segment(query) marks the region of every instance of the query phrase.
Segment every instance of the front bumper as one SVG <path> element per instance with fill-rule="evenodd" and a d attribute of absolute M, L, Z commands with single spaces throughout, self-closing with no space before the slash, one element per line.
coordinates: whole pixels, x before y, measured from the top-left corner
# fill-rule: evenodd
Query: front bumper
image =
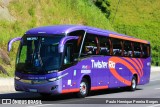
<path fill-rule="evenodd" d="M 16 80 L 15 78 L 15 90 L 18 91 L 34 92 L 41 93 L 45 93 L 56 94 L 60 94 L 62 91 L 62 80 L 58 80 L 53 82 L 49 82 L 38 84 L 26 83 L 19 80 Z"/>

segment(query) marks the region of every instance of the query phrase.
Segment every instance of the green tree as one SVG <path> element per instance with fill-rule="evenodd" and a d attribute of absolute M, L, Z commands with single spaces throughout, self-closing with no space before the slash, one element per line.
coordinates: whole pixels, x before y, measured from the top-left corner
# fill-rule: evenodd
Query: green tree
<path fill-rule="evenodd" d="M 109 10 L 110 4 L 110 0 L 93 0 L 94 4 L 104 13 L 107 18 L 110 16 L 110 8 Z"/>

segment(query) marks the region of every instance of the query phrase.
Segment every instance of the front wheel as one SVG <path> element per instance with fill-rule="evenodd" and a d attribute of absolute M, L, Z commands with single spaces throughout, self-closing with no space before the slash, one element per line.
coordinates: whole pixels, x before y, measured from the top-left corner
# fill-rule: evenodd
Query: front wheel
<path fill-rule="evenodd" d="M 77 95 L 78 97 L 83 98 L 87 96 L 89 90 L 88 81 L 84 78 L 83 78 L 80 84 L 80 89 L 79 87 L 80 90 Z"/>
<path fill-rule="evenodd" d="M 137 86 L 137 80 L 135 76 L 133 76 L 131 83 L 130 89 L 131 91 L 135 91 Z"/>

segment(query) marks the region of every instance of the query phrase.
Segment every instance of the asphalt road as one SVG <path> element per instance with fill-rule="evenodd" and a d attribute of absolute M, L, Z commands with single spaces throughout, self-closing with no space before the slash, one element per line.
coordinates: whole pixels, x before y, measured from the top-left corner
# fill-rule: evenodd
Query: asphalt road
<path fill-rule="evenodd" d="M 160 104 L 105 104 L 105 103 L 106 100 L 113 100 L 108 98 L 117 98 L 121 100 L 125 100 L 126 99 L 121 99 L 119 98 L 124 98 L 128 99 L 133 98 L 138 101 L 142 99 L 143 98 L 157 98 L 151 100 L 155 100 L 159 98 L 160 101 L 160 72 L 152 72 L 151 75 L 150 83 L 142 86 L 138 86 L 136 91 L 132 92 L 128 91 L 124 88 L 116 89 L 110 89 L 98 91 L 93 91 L 88 97 L 80 99 L 81 98 L 75 98 L 77 97 L 73 94 L 69 94 L 63 95 L 53 96 L 46 98 L 42 97 L 38 94 L 34 93 L 18 92 L 12 93 L 1 93 L 0 95 L 0 99 L 6 99 L 25 100 L 42 100 L 42 103 L 47 103 L 42 105 L 41 104 L 33 105 L 7 105 L 8 106 L 17 107 L 17 106 L 34 107 L 57 107 L 80 107 L 85 107 L 83 106 L 92 107 L 99 107 L 97 106 L 104 107 L 109 107 L 107 106 L 116 107 L 129 107 L 129 106 L 133 107 L 137 106 L 144 107 L 160 107 Z M 7 106 L 6 105 L 0 105 L 1 107 L 5 107 Z M 88 103 L 90 104 L 85 104 Z M 104 103 L 104 104 L 100 104 L 103 103 Z M 102 98 L 104 99 L 101 99 Z M 140 99 L 137 99 L 138 98 Z M 43 102 L 44 101 L 46 102 Z"/>

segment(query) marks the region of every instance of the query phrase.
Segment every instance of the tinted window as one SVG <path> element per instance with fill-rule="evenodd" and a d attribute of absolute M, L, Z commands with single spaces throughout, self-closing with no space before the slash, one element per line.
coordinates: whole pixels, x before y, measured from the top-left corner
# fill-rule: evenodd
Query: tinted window
<path fill-rule="evenodd" d="M 64 64 L 70 64 L 71 62 L 71 45 L 67 44 L 65 51 L 64 60 Z"/>
<path fill-rule="evenodd" d="M 140 44 L 141 43 L 136 43 L 135 41 L 134 46 L 134 57 L 137 58 L 141 58 L 142 56 L 141 52 L 142 48 Z"/>
<path fill-rule="evenodd" d="M 116 56 L 122 56 L 122 40 L 116 39 L 112 39 L 113 49 L 113 55 Z"/>
<path fill-rule="evenodd" d="M 78 36 L 79 37 L 78 40 L 75 40 L 71 43 L 74 43 L 74 47 L 73 45 L 74 49 L 74 53 L 75 51 L 74 56 L 76 58 L 78 58 L 80 49 L 82 44 L 82 42 L 84 35 L 85 31 L 81 30 L 79 30 L 71 32 L 67 35 L 70 36 Z"/>
<path fill-rule="evenodd" d="M 56 36 L 56 35 L 52 37 L 51 36 L 47 36 L 43 37 L 39 36 L 35 37 L 27 36 L 26 37 L 24 36 L 20 45 L 19 51 L 17 57 L 16 70 L 21 72 L 30 73 L 47 73 L 49 71 L 54 70 L 58 70 L 60 67 L 61 59 L 61 55 L 58 51 L 58 45 L 59 41 L 64 37 L 62 36 Z"/>
<path fill-rule="evenodd" d="M 88 34 L 87 34 L 85 39 L 84 42 L 82 50 L 81 56 L 92 55 L 98 55 L 100 50 L 99 41 L 98 37 L 96 35 Z"/>
<path fill-rule="evenodd" d="M 143 44 L 142 47 L 143 51 L 142 52 L 143 58 L 146 58 L 150 56 L 150 46 L 147 44 Z"/>
<path fill-rule="evenodd" d="M 124 41 L 124 51 L 123 55 L 126 57 L 133 57 L 133 51 L 132 42 L 128 41 Z"/>
<path fill-rule="evenodd" d="M 101 37 L 99 38 L 100 44 L 100 55 L 110 55 L 110 47 L 109 38 L 107 37 Z"/>

